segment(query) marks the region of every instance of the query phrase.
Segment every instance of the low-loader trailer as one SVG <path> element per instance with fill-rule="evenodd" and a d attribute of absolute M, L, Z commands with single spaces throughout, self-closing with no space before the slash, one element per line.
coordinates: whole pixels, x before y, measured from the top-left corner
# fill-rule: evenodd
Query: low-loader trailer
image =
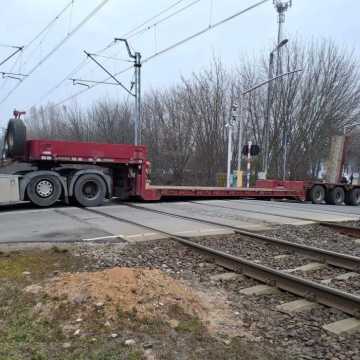
<path fill-rule="evenodd" d="M 60 200 L 69 203 L 74 203 L 86 207 L 101 206 L 105 200 L 115 197 L 125 200 L 136 199 L 146 201 L 155 201 L 172 198 L 182 199 L 195 198 L 245 198 L 268 199 L 292 199 L 320 203 L 356 205 L 360 205 L 360 186 L 348 184 L 331 184 L 323 182 L 297 181 L 258 180 L 253 188 L 194 187 L 186 186 L 152 186 L 149 181 L 150 169 L 150 163 L 147 158 L 147 150 L 145 146 L 138 146 L 123 144 L 109 144 L 45 140 L 26 140 L 26 127 L 20 118 L 10 119 L 5 139 L 3 159 L 10 159 L 15 162 L 25 163 L 31 165 L 31 169 L 14 173 L 9 175 L 0 174 L 0 203 L 9 203 L 21 201 L 30 201 L 37 206 L 44 207 L 52 206 Z"/>

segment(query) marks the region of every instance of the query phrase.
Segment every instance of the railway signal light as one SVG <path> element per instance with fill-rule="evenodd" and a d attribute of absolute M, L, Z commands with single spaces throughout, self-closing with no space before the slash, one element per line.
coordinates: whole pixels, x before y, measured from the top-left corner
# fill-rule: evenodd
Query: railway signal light
<path fill-rule="evenodd" d="M 255 144 L 250 146 L 247 145 L 243 146 L 242 153 L 243 155 L 248 156 L 250 154 L 251 156 L 255 156 L 259 155 L 260 151 L 260 146 Z"/>

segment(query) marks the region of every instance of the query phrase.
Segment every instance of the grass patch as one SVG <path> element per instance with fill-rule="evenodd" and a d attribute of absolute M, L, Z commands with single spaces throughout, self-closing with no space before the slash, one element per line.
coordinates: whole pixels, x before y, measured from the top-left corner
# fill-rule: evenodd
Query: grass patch
<path fill-rule="evenodd" d="M 16 251 L 0 255 L 0 279 L 14 280 L 18 281 L 25 278 L 24 272 L 29 272 L 32 280 L 37 279 L 41 279 L 48 276 L 54 271 L 71 271 L 82 266 L 81 260 L 76 259 L 76 261 L 80 263 L 75 263 L 75 259 L 67 253 L 67 249 L 59 250 L 50 249 L 45 251 L 38 250 L 26 251 Z"/>
<path fill-rule="evenodd" d="M 194 333 L 199 333 L 203 330 L 203 326 L 201 322 L 198 318 L 192 318 L 188 320 L 181 320 L 176 328 L 177 331 L 180 332 L 185 332 L 196 334 Z"/>
<path fill-rule="evenodd" d="M 181 308 L 176 306 L 170 309 L 168 316 L 180 322 L 174 330 L 166 321 L 155 318 L 138 319 L 136 311 L 124 311 L 119 307 L 114 317 L 109 320 L 103 308 L 97 308 L 91 303 L 81 304 L 71 303 L 65 298 L 52 299 L 42 293 L 35 295 L 23 292 L 24 287 L 31 284 L 41 284 L 54 275 L 54 271 L 65 272 L 72 272 L 92 269 L 86 259 L 73 256 L 71 252 L 54 247 L 48 250 L 33 250 L 0 254 L 0 360 L 140 360 L 144 358 L 144 344 L 152 344 L 152 350 L 158 359 L 177 359 L 202 360 L 237 359 L 248 360 L 252 359 L 268 360 L 272 359 L 281 360 L 281 356 L 273 356 L 262 352 L 260 357 L 256 356 L 256 351 L 249 352 L 249 358 L 245 354 L 247 345 L 242 342 L 233 341 L 229 347 L 209 335 L 206 329 L 198 318 L 184 314 Z M 135 339 L 135 346 L 125 346 L 125 340 Z M 23 275 L 26 270 L 31 275 Z M 79 328 L 79 334 L 75 335 Z M 115 333 L 117 337 L 111 337 Z"/>
<path fill-rule="evenodd" d="M 142 358 L 143 352 L 141 351 L 131 351 L 133 352 L 129 353 L 128 360 L 141 360 Z"/>

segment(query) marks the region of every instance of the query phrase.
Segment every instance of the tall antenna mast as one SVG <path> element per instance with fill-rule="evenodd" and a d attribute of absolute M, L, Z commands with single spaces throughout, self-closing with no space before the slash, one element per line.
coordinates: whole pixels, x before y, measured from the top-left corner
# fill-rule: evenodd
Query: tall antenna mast
<path fill-rule="evenodd" d="M 278 14 L 278 35 L 277 44 L 279 44 L 284 40 L 283 37 L 283 26 L 285 22 L 285 14 L 288 9 L 292 6 L 292 0 L 287 1 L 279 0 L 273 0 L 274 5 Z M 281 47 L 278 47 L 277 52 L 278 57 L 277 66 L 277 75 L 281 74 L 282 72 L 282 51 Z"/>
<path fill-rule="evenodd" d="M 276 75 L 278 76 L 283 73 L 282 66 L 282 46 L 279 46 L 282 42 L 284 40 L 283 35 L 283 26 L 285 22 L 285 14 L 288 9 L 292 6 L 292 0 L 287 1 L 279 0 L 272 0 L 278 14 L 278 34 L 277 45 L 278 43 L 277 52 L 277 64 Z M 282 143 L 283 156 L 282 167 L 282 174 L 283 180 L 286 180 L 286 173 L 287 155 L 288 131 L 287 127 L 288 125 L 286 121 L 285 121 L 283 126 Z"/>

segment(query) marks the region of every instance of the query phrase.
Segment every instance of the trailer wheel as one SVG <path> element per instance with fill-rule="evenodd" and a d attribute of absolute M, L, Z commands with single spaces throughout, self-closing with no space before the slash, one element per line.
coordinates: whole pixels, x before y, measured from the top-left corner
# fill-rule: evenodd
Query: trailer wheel
<path fill-rule="evenodd" d="M 340 205 L 344 202 L 345 198 L 345 192 L 343 188 L 339 187 L 335 187 L 329 191 L 326 197 L 327 203 L 331 204 L 332 205 Z"/>
<path fill-rule="evenodd" d="M 21 119 L 11 119 L 8 124 L 6 135 L 5 143 L 6 155 L 8 157 L 14 157 L 23 156 L 25 152 L 26 138 L 26 127 Z"/>
<path fill-rule="evenodd" d="M 345 203 L 346 205 L 355 206 L 359 206 L 360 204 L 360 188 L 355 188 L 350 191 L 346 193 L 345 198 Z"/>
<path fill-rule="evenodd" d="M 59 180 L 56 176 L 46 175 L 40 175 L 33 178 L 28 185 L 26 189 L 27 195 L 31 202 L 36 205 L 42 207 L 49 207 L 53 205 L 58 201 L 60 197 L 62 192 L 62 188 L 61 184 Z"/>
<path fill-rule="evenodd" d="M 93 207 L 102 205 L 105 199 L 106 193 L 106 185 L 103 179 L 99 175 L 93 174 L 84 174 L 76 181 L 74 189 L 74 195 L 76 200 L 81 206 L 86 207 Z"/>
<path fill-rule="evenodd" d="M 311 200 L 313 204 L 322 204 L 325 198 L 325 189 L 323 186 L 319 185 L 316 185 L 311 189 L 310 194 L 310 200 Z"/>

